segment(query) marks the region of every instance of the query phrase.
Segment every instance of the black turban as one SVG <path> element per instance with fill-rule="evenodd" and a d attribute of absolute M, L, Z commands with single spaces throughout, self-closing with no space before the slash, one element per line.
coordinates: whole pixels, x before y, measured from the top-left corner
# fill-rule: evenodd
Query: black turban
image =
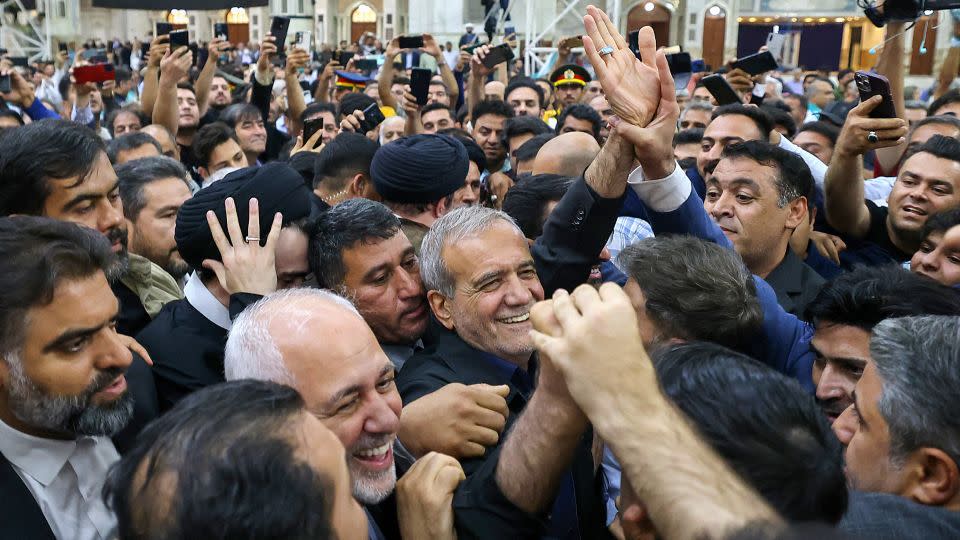
<path fill-rule="evenodd" d="M 427 203 L 434 202 L 453 193 L 464 186 L 469 164 L 467 150 L 461 142 L 447 135 L 421 134 L 402 138 L 381 147 L 374 156 L 370 170 L 375 189 L 386 201 L 401 203 Z"/>
<path fill-rule="evenodd" d="M 175 239 L 181 257 L 195 269 L 200 269 L 203 259 L 222 260 L 213 239 L 206 218 L 207 211 L 213 210 L 223 230 L 229 239 L 226 221 L 225 199 L 232 196 L 236 205 L 238 220 L 242 234 L 247 236 L 250 198 L 257 198 L 259 206 L 261 244 L 265 243 L 276 212 L 282 212 L 284 225 L 309 216 L 311 211 L 310 192 L 306 187 L 301 176 L 287 164 L 278 162 L 236 171 L 200 191 L 182 205 L 176 218 Z"/>

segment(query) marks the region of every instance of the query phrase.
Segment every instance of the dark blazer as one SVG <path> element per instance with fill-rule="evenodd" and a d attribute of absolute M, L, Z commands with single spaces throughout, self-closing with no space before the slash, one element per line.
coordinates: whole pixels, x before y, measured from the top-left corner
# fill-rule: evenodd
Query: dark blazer
<path fill-rule="evenodd" d="M 436 339 L 434 345 L 413 355 L 405 364 L 397 378 L 397 386 L 404 403 L 409 403 L 450 383 L 508 385 L 511 389 L 506 399 L 510 413 L 503 433 L 508 433 L 530 399 L 533 390 L 517 371 L 508 379 L 505 372 L 489 360 L 487 355 L 467 344 L 454 333 L 441 328 L 434 328 Z M 546 530 L 549 516 L 532 516 L 515 507 L 500 491 L 494 478 L 502 441 L 502 437 L 483 457 L 460 460 L 467 478 L 458 488 L 454 497 L 455 523 L 459 538 L 539 538 Z M 591 451 L 592 433 L 587 432 L 577 450 L 571 472 L 573 477 L 580 538 L 608 538 L 605 523 L 605 508 L 602 497 L 602 475 L 595 470 Z"/>
<path fill-rule="evenodd" d="M 55 536 L 34 497 L 7 459 L 0 452 L 0 500 L 4 501 L 0 506 L 0 538 L 40 540 L 55 540 Z"/>
<path fill-rule="evenodd" d="M 181 399 L 196 390 L 224 381 L 224 349 L 228 331 L 208 320 L 186 300 L 182 299 L 166 304 L 155 318 L 136 338 L 146 348 L 154 362 L 153 370 L 160 413 L 169 410 Z M 233 319 L 248 305 L 258 300 L 260 296 L 241 293 L 231 295 L 230 315 Z"/>
<path fill-rule="evenodd" d="M 856 538 L 868 538 L 872 540 L 898 540 L 908 538 L 931 540 L 960 538 L 960 512 L 951 511 L 940 507 L 922 505 L 902 497 L 884 493 L 867 493 L 850 490 L 848 509 L 838 525 L 839 530 Z"/>
<path fill-rule="evenodd" d="M 537 272 L 547 299 L 559 288 L 571 291 L 588 280 L 592 267 L 598 264 L 600 253 L 612 232 L 625 196 L 610 198 L 600 197 L 581 177 L 573 183 L 549 216 L 543 228 L 543 234 L 533 243 L 532 252 Z"/>
<path fill-rule="evenodd" d="M 802 319 L 806 307 L 816 296 L 826 281 L 813 269 L 807 265 L 788 247 L 785 256 L 781 262 L 765 279 L 775 292 L 779 305 L 788 313 Z"/>

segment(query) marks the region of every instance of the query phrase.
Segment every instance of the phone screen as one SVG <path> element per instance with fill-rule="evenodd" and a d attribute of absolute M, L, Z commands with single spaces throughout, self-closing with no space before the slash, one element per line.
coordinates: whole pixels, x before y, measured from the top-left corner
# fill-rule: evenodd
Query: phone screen
<path fill-rule="evenodd" d="M 422 35 L 417 36 L 401 36 L 398 38 L 399 44 L 400 49 L 411 49 L 420 48 L 424 46 L 424 40 Z"/>
<path fill-rule="evenodd" d="M 303 135 L 302 139 L 305 144 L 316 132 L 322 130 L 324 125 L 322 116 L 317 118 L 304 121 Z"/>
<path fill-rule="evenodd" d="M 410 84 L 411 92 L 416 98 L 418 105 L 423 106 L 427 104 L 428 98 L 429 85 L 433 74 L 431 70 L 422 68 L 413 68 L 411 75 L 411 82 Z"/>

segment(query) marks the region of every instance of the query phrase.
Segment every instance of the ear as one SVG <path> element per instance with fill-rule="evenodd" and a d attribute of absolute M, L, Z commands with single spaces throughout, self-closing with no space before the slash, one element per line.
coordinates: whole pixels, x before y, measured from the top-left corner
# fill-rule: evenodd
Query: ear
<path fill-rule="evenodd" d="M 438 218 L 444 215 L 449 211 L 447 206 L 446 197 L 444 197 L 432 205 L 432 213 L 435 218 Z"/>
<path fill-rule="evenodd" d="M 436 318 L 443 326 L 449 330 L 454 330 L 454 323 L 452 318 L 452 314 L 449 309 L 448 300 L 443 294 L 435 290 L 431 290 L 427 292 L 427 299 L 433 313 Z"/>
<path fill-rule="evenodd" d="M 352 199 L 353 198 L 363 197 L 365 188 L 366 180 L 363 173 L 358 173 L 348 182 L 348 192 Z"/>
<path fill-rule="evenodd" d="M 208 169 L 202 166 L 198 167 L 198 172 L 201 177 L 201 178 L 205 179 L 209 177 L 210 175 Z"/>
<path fill-rule="evenodd" d="M 909 468 L 910 480 L 911 484 L 907 489 L 906 496 L 922 504 L 930 506 L 945 506 L 952 503 L 960 494 L 960 476 L 957 463 L 943 451 L 937 448 L 925 447 L 914 452 L 910 457 L 905 467 Z"/>
<path fill-rule="evenodd" d="M 808 216 L 808 202 L 806 197 L 802 196 L 789 203 L 787 207 L 789 211 L 785 225 L 788 229 L 795 230 L 804 220 L 804 218 Z"/>

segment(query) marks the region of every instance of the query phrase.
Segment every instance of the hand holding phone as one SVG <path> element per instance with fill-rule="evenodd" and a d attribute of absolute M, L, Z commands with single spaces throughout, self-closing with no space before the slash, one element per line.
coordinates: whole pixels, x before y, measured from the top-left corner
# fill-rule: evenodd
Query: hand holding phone
<path fill-rule="evenodd" d="M 398 44 L 401 49 L 416 49 L 424 47 L 424 40 L 423 35 L 418 35 L 416 36 L 400 36 L 398 39 Z"/>
<path fill-rule="evenodd" d="M 427 105 L 429 86 L 433 73 L 431 70 L 422 68 L 413 68 L 411 74 L 410 91 L 415 97 L 417 102 L 421 107 Z"/>
<path fill-rule="evenodd" d="M 511 48 L 508 44 L 502 44 L 489 49 L 482 61 L 483 65 L 489 69 L 492 69 L 501 63 L 510 61 L 514 58 L 514 54 Z"/>
<path fill-rule="evenodd" d="M 270 35 L 274 37 L 278 52 L 278 54 L 282 56 L 287 39 L 287 35 L 291 18 L 283 16 L 273 16 L 271 24 Z"/>
<path fill-rule="evenodd" d="M 740 97 L 721 74 L 714 74 L 703 78 L 701 82 L 707 89 L 720 106 L 737 103 L 741 104 L 742 102 Z"/>
<path fill-rule="evenodd" d="M 170 34 L 170 32 L 174 30 L 173 24 L 164 22 L 157 22 L 156 25 L 156 35 L 157 37 Z"/>
<path fill-rule="evenodd" d="M 322 117 L 312 119 L 304 121 L 302 140 L 305 146 L 308 140 L 317 132 L 323 130 L 324 123 Z"/>
<path fill-rule="evenodd" d="M 735 61 L 731 66 L 735 69 L 740 69 L 752 76 L 772 71 L 777 69 L 778 64 L 773 54 L 769 51 L 765 51 L 743 57 Z"/>
<path fill-rule="evenodd" d="M 169 41 L 171 50 L 175 50 L 181 47 L 189 47 L 189 38 L 187 30 L 177 30 L 169 32 Z"/>
<path fill-rule="evenodd" d="M 364 118 L 360 123 L 359 133 L 365 134 L 374 129 L 386 119 L 375 102 L 362 111 Z"/>
<path fill-rule="evenodd" d="M 115 73 L 113 64 L 107 63 L 97 64 L 73 67 L 73 76 L 76 84 L 81 84 L 93 82 L 98 83 L 115 80 Z"/>
<path fill-rule="evenodd" d="M 861 102 L 866 101 L 877 95 L 883 96 L 880 104 L 869 113 L 869 117 L 874 118 L 895 118 L 897 117 L 888 79 L 882 75 L 861 71 L 857 71 L 854 76 L 859 91 Z"/>
<path fill-rule="evenodd" d="M 225 41 L 229 41 L 228 32 L 228 27 L 227 23 L 214 23 L 214 36 L 221 39 Z"/>

